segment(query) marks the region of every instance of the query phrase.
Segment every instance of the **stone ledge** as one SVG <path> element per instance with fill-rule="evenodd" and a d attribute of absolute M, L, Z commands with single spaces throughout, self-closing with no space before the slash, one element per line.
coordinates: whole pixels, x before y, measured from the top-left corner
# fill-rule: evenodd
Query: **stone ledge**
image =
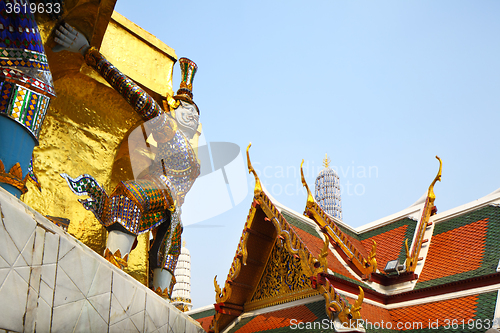
<path fill-rule="evenodd" d="M 4 330 L 16 332 L 171 332 L 204 332 L 199 323 L 180 311 L 140 283 L 108 262 L 92 250 L 0 187 L 0 314 L 0 332 Z"/>

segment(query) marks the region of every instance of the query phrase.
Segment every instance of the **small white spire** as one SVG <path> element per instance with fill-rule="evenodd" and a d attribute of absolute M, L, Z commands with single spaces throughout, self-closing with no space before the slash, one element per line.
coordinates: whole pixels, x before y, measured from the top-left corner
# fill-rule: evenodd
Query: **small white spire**
<path fill-rule="evenodd" d="M 190 295 L 190 255 L 189 250 L 185 246 L 187 242 L 183 241 L 183 246 L 180 253 L 177 264 L 174 274 L 176 280 L 176 284 L 174 286 L 171 299 L 173 304 L 182 311 L 187 311 L 191 310 L 192 306 Z"/>

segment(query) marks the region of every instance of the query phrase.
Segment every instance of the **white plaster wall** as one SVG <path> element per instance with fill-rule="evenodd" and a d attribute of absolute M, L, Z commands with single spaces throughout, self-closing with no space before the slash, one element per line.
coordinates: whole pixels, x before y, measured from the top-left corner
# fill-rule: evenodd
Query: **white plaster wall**
<path fill-rule="evenodd" d="M 166 332 L 178 333 L 183 332 L 196 333 L 204 332 L 199 323 L 183 313 L 140 283 L 120 270 L 19 200 L 0 188 L 0 331 L 25 332 Z"/>

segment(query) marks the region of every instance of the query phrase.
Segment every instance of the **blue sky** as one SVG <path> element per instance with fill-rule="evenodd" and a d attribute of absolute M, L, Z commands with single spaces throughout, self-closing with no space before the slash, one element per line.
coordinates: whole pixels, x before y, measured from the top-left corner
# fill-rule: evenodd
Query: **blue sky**
<path fill-rule="evenodd" d="M 207 141 L 233 142 L 243 149 L 252 141 L 251 159 L 271 193 L 278 201 L 299 212 L 303 211 L 306 199 L 297 174 L 302 158 L 309 167 L 305 177 L 312 188 L 326 152 L 338 171 L 344 190 L 342 196 L 344 223 L 357 227 L 404 209 L 422 196 L 435 176 L 439 165 L 434 156 L 439 155 L 443 160 L 443 178 L 435 187 L 437 208 L 443 211 L 480 198 L 500 187 L 498 143 L 500 119 L 500 1 L 280 1 L 118 1 L 115 10 L 154 35 L 174 49 L 179 57 L 188 57 L 198 64 L 199 69 L 194 82 L 194 98 L 201 111 L 201 119 Z M 192 299 L 195 307 L 215 303 L 213 276 L 222 284 L 227 276 L 252 200 L 253 177 L 248 176 L 249 194 L 240 204 L 225 213 L 204 222 L 186 226 L 183 236 L 192 255 Z M 178 87 L 180 70 L 177 65 L 174 71 L 174 87 Z"/>

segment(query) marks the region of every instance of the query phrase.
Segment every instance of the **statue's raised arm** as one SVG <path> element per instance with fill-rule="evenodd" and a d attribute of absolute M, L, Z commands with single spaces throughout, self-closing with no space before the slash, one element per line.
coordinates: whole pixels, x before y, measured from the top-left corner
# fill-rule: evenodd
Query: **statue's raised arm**
<path fill-rule="evenodd" d="M 121 72 L 114 66 L 95 48 L 90 46 L 84 35 L 66 23 L 60 26 L 56 31 L 55 41 L 58 45 L 52 49 L 56 52 L 65 50 L 77 53 L 81 53 L 84 57 L 86 63 L 97 71 L 116 91 L 120 93 L 141 117 L 145 120 L 150 120 L 160 115 L 163 111 L 158 105 L 153 98 L 134 82 Z"/>

